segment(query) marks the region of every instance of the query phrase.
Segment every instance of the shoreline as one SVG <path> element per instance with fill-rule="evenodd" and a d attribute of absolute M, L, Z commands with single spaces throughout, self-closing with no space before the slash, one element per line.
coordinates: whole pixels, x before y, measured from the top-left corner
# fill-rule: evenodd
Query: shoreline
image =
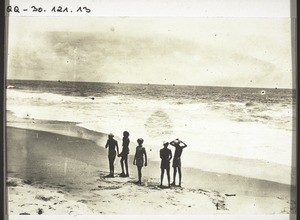
<path fill-rule="evenodd" d="M 84 200 L 84 203 L 92 213 L 101 214 L 150 214 L 154 212 L 164 214 L 176 213 L 180 214 L 189 213 L 201 214 L 214 213 L 245 213 L 271 214 L 294 213 L 294 202 L 291 197 L 294 193 L 295 187 L 274 182 L 221 173 L 209 172 L 198 169 L 183 167 L 183 188 L 174 187 L 170 189 L 158 189 L 160 171 L 158 162 L 149 160 L 149 166 L 143 169 L 144 186 L 138 186 L 133 183 L 136 179 L 136 169 L 132 164 L 132 156 L 129 157 L 130 178 L 122 178 L 118 177 L 111 179 L 104 178 L 108 170 L 107 151 L 93 141 L 80 138 L 36 130 L 7 127 L 8 154 L 8 164 L 7 177 L 12 178 L 18 178 L 18 187 L 24 187 L 24 181 L 33 183 L 47 190 L 49 186 L 57 190 L 61 187 L 66 200 L 71 202 Z M 11 215 L 17 207 L 23 206 L 26 211 L 27 204 L 21 204 L 20 193 L 16 194 L 19 188 L 13 192 L 9 185 L 9 193 L 14 199 L 9 203 Z M 138 204 L 145 209 L 141 212 L 130 208 L 130 204 Z M 128 208 L 121 211 L 112 209 L 119 204 Z M 120 171 L 119 158 L 115 160 L 116 174 Z M 144 197 L 150 193 L 152 198 L 148 201 L 149 197 Z M 36 192 L 33 188 L 28 192 Z M 39 205 L 38 199 L 34 199 L 37 203 Z M 86 214 L 83 207 L 83 213 L 78 214 Z M 68 214 L 64 212 L 59 214 Z"/>
<path fill-rule="evenodd" d="M 203 152 L 199 152 L 186 150 L 183 154 L 182 161 L 184 166 L 190 168 L 196 168 L 204 171 L 228 174 L 241 176 L 251 178 L 271 181 L 286 184 L 296 185 L 296 168 L 285 165 L 267 161 L 243 158 L 236 157 L 218 154 L 211 154 Z M 11 111 L 7 111 L 7 127 L 11 127 L 49 132 L 92 141 L 104 149 L 104 146 L 107 140 L 107 134 L 94 131 L 78 126 L 76 122 L 66 122 L 21 118 L 14 116 Z M 149 147 L 146 143 L 147 157 L 156 162 L 160 162 L 157 151 L 159 151 L 159 147 Z M 133 156 L 136 145 L 135 141 L 131 139 L 130 146 L 130 156 Z M 119 144 L 119 149 L 121 152 L 121 137 L 115 136 L 115 138 Z M 171 146 L 169 148 L 173 150 Z"/>

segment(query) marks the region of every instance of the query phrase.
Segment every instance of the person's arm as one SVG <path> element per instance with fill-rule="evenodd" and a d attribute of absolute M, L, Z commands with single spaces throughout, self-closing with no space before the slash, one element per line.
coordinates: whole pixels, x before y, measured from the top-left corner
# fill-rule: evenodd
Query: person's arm
<path fill-rule="evenodd" d="M 118 142 L 117 141 L 115 142 L 117 150 L 117 154 L 119 155 L 119 151 Z"/>
<path fill-rule="evenodd" d="M 181 140 L 180 142 L 179 138 L 177 138 L 169 143 L 171 144 L 171 145 L 175 147 L 176 143 L 175 145 L 175 140 L 177 140 L 180 144 Z"/>
<path fill-rule="evenodd" d="M 180 147 L 183 148 L 187 147 L 187 145 L 183 142 L 181 141 L 179 142 L 183 144 L 184 145 Z"/>
<path fill-rule="evenodd" d="M 136 155 L 137 151 L 134 156 L 133 165 L 135 165 L 136 159 Z"/>
<path fill-rule="evenodd" d="M 144 148 L 145 162 L 145 166 L 147 166 L 147 154 L 145 148 Z"/>
<path fill-rule="evenodd" d="M 162 160 L 162 151 L 160 149 L 160 157 Z"/>
<path fill-rule="evenodd" d="M 120 155 L 123 154 L 124 147 L 122 147 L 122 149 L 121 153 L 118 153 L 118 157 L 122 156 Z M 124 146 L 124 144 L 121 145 Z M 123 142 L 124 142 L 124 141 L 123 140 Z"/>
<path fill-rule="evenodd" d="M 169 162 L 172 158 L 172 151 L 170 149 L 169 153 L 170 151 L 169 158 Z"/>
<path fill-rule="evenodd" d="M 108 146 L 108 139 L 106 144 L 105 147 L 106 149 Z"/>
<path fill-rule="evenodd" d="M 172 141 L 171 140 L 170 145 L 174 147 L 175 145 L 174 141 Z"/>

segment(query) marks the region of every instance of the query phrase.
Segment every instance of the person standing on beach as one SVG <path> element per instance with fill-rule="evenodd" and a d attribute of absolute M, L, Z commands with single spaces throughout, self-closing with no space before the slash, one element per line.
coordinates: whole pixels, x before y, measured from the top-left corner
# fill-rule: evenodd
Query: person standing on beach
<path fill-rule="evenodd" d="M 118 155 L 119 153 L 118 142 L 113 138 L 114 136 L 111 132 L 108 136 L 107 144 L 106 142 L 105 148 L 108 148 L 108 154 L 109 164 L 110 174 L 106 177 L 114 177 L 114 163 L 116 156 L 116 148 L 117 150 Z"/>
<path fill-rule="evenodd" d="M 142 168 L 143 166 L 147 166 L 147 156 L 145 148 L 142 145 L 144 141 L 142 138 L 140 138 L 137 140 L 138 146 L 136 148 L 136 152 L 134 157 L 133 164 L 137 166 L 138 174 L 138 184 L 141 184 L 142 172 Z M 145 161 L 144 159 L 145 157 Z"/>
<path fill-rule="evenodd" d="M 164 142 L 163 145 L 165 147 L 160 150 L 161 166 L 160 165 L 161 171 L 161 180 L 160 187 L 164 186 L 163 185 L 163 181 L 164 171 L 165 169 L 167 173 L 168 182 L 168 186 L 170 189 L 170 161 L 172 158 L 172 153 L 170 149 L 168 147 L 169 143 L 168 142 Z"/>
<path fill-rule="evenodd" d="M 122 152 L 117 156 L 121 157 L 121 160 L 120 160 L 122 172 L 120 175 L 122 177 L 129 177 L 128 167 L 128 163 L 129 145 L 130 142 L 129 137 L 129 132 L 125 131 L 123 132 L 122 147 Z M 125 166 L 126 172 L 125 174 L 124 170 L 124 166 Z"/>
<path fill-rule="evenodd" d="M 174 169 L 173 176 L 173 182 L 170 184 L 173 186 L 175 186 L 176 174 L 178 169 L 179 177 L 179 187 L 181 187 L 181 181 L 182 177 L 181 168 L 181 158 L 182 152 L 185 147 L 187 147 L 187 145 L 183 142 L 177 138 L 177 139 L 173 140 L 175 141 L 170 142 L 171 145 L 175 147 L 175 151 L 173 161 L 173 171 Z"/>

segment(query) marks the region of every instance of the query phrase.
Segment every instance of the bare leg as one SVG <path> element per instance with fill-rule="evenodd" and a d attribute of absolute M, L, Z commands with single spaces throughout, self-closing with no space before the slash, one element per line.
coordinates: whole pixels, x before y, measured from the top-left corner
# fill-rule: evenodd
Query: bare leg
<path fill-rule="evenodd" d="M 109 157 L 109 162 L 110 176 L 113 176 L 114 174 L 114 157 Z"/>
<path fill-rule="evenodd" d="M 170 187 L 170 169 L 167 169 L 167 173 L 168 183 L 168 187 Z"/>
<path fill-rule="evenodd" d="M 177 171 L 175 166 L 173 169 L 173 181 L 171 185 L 175 185 L 176 173 Z"/>
<path fill-rule="evenodd" d="M 114 165 L 115 157 L 113 157 L 112 160 L 112 176 L 114 176 Z"/>
<path fill-rule="evenodd" d="M 138 183 L 141 184 L 142 172 L 141 173 L 142 167 L 140 166 L 137 167 L 138 171 L 138 180 L 139 178 Z"/>
<path fill-rule="evenodd" d="M 181 186 L 181 177 L 182 179 L 181 167 L 178 167 L 179 179 L 179 186 Z"/>
<path fill-rule="evenodd" d="M 121 174 L 124 174 L 124 164 L 123 166 L 124 159 L 122 157 L 120 161 L 122 172 Z"/>
<path fill-rule="evenodd" d="M 128 167 L 128 158 L 126 155 L 124 162 L 125 162 L 126 176 L 128 177 L 129 176 Z"/>
<path fill-rule="evenodd" d="M 161 181 L 160 186 L 164 185 L 161 183 L 163 183 L 164 169 L 161 169 Z"/>

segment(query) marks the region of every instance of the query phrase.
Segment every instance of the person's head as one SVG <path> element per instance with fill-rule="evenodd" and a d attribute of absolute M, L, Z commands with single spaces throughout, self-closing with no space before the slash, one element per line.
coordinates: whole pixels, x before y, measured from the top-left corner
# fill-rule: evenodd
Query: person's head
<path fill-rule="evenodd" d="M 124 137 L 129 137 L 129 135 L 130 135 L 128 131 L 124 131 L 123 134 Z"/>
<path fill-rule="evenodd" d="M 114 136 L 111 132 L 108 136 L 109 139 L 113 139 Z"/>
<path fill-rule="evenodd" d="M 180 143 L 179 139 L 176 139 L 172 142 L 176 145 L 179 145 Z"/>
<path fill-rule="evenodd" d="M 143 144 L 144 140 L 141 138 L 140 137 L 137 141 L 138 144 L 141 145 Z"/>
<path fill-rule="evenodd" d="M 169 144 L 169 142 L 165 141 L 163 143 L 164 148 L 167 148 Z"/>

